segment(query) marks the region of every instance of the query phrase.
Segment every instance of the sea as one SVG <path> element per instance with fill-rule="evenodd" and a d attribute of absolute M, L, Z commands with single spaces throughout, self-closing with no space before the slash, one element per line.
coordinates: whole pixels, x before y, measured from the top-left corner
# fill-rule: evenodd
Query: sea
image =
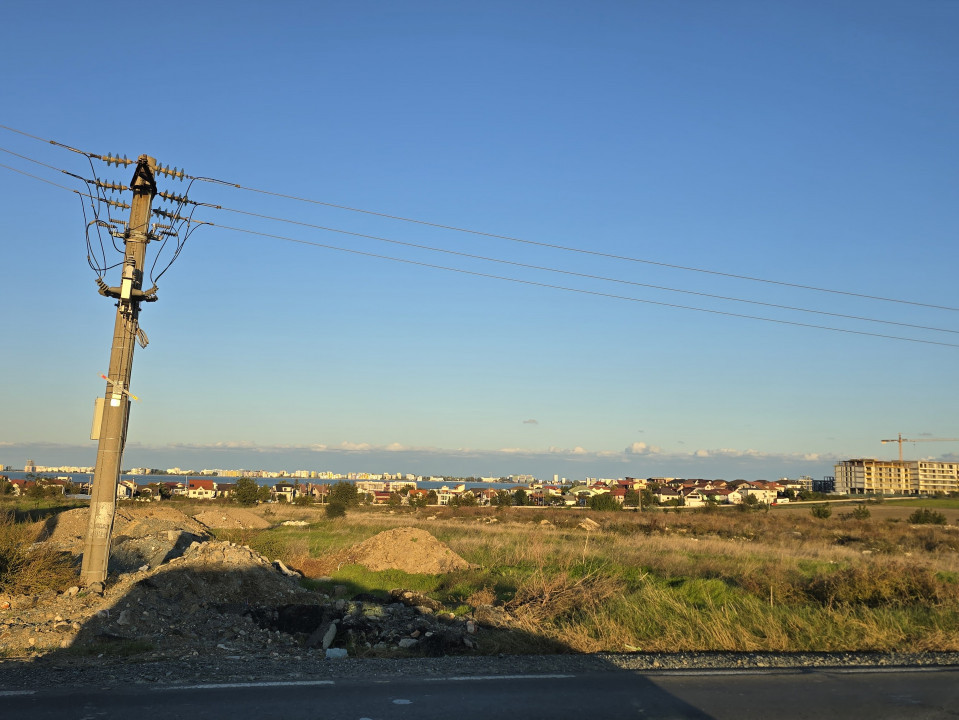
<path fill-rule="evenodd" d="M 142 474 L 121 474 L 120 480 L 131 480 L 140 485 L 157 482 L 185 482 L 189 479 L 202 479 L 228 483 L 234 483 L 237 477 L 223 477 L 195 474 L 188 475 Z M 426 490 L 465 485 L 467 489 L 509 489 L 528 486 L 519 483 L 447 481 L 418 481 L 415 486 Z M 90 482 L 93 478 L 92 473 L 63 472 L 44 472 L 36 474 L 46 477 L 67 479 L 72 482 Z M 293 482 L 321 484 L 333 484 L 339 480 L 301 479 L 288 478 L 255 478 L 260 485 L 273 485 L 279 482 Z M 2 471 L 0 474 L 12 479 L 25 479 L 28 473 L 21 471 Z M 357 482 L 351 480 L 346 482 Z"/>

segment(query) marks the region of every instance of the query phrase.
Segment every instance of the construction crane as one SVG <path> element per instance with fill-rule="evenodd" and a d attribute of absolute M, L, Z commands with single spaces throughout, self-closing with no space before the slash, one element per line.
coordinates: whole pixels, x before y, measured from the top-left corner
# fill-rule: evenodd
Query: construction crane
<path fill-rule="evenodd" d="M 903 462 L 903 455 L 902 444 L 905 442 L 938 442 L 942 441 L 949 442 L 959 442 L 959 439 L 955 438 L 934 438 L 912 439 L 903 438 L 900 432 L 897 439 L 884 439 L 880 441 L 884 444 L 887 443 L 898 443 L 899 447 L 899 461 Z"/>

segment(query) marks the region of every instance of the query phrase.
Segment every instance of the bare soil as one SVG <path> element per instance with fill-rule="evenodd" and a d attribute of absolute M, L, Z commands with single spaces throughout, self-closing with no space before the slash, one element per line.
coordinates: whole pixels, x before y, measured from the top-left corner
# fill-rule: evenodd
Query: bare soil
<path fill-rule="evenodd" d="M 253 511 L 244 508 L 223 507 L 205 511 L 193 516 L 195 520 L 212 529 L 264 529 L 270 527 L 270 523 L 260 515 Z"/>
<path fill-rule="evenodd" d="M 299 558 L 293 565 L 308 577 L 320 577 L 328 574 L 343 564 L 358 564 L 374 571 L 394 569 L 413 574 L 442 574 L 469 568 L 470 564 L 425 530 L 411 527 L 402 527 L 382 532 L 346 550 L 320 558 Z"/>
<path fill-rule="evenodd" d="M 73 587 L 32 596 L 0 596 L 0 657 L 62 656 L 136 651 L 155 659 L 204 655 L 285 654 L 349 646 L 353 652 L 387 655 L 393 652 L 463 653 L 475 648 L 476 625 L 440 612 L 416 594 L 397 590 L 389 603 L 347 600 L 303 587 L 300 574 L 244 546 L 213 539 L 208 531 L 211 527 L 268 528 L 271 522 L 252 510 L 224 507 L 206 510 L 193 517 L 170 505 L 136 503 L 118 507 L 111 553 L 111 572 L 103 595 Z M 424 530 L 400 528 L 382 533 L 336 555 L 315 560 L 316 564 L 360 563 L 373 570 L 398 569 L 413 573 L 441 573 L 469 566 L 466 562 Z M 83 508 L 62 513 L 34 525 L 36 543 L 74 554 L 78 565 L 89 512 Z"/>

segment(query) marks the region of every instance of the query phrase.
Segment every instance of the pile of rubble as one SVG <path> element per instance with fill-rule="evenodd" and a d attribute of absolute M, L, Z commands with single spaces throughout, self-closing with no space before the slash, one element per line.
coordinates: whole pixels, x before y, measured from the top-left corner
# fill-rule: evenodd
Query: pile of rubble
<path fill-rule="evenodd" d="M 103 595 L 73 587 L 63 593 L 49 592 L 39 596 L 0 597 L 0 645 L 11 657 L 45 653 L 67 657 L 92 653 L 142 653 L 145 657 L 166 658 L 214 655 L 226 657 L 297 655 L 307 653 L 331 657 L 350 655 L 443 655 L 467 652 L 477 647 L 477 624 L 473 619 L 456 617 L 427 596 L 396 589 L 386 603 L 366 595 L 347 599 L 345 586 L 331 587 L 332 596 L 304 587 L 300 574 L 243 546 L 211 539 L 205 528 L 193 518 L 124 511 L 118 513 L 111 565 L 111 576 Z M 469 565 L 426 531 L 404 528 L 381 534 L 346 551 L 353 560 L 374 569 L 397 568 L 412 572 L 443 572 Z M 82 520 L 64 512 L 55 526 L 45 529 L 46 541 L 63 550 L 81 548 L 86 514 Z"/>

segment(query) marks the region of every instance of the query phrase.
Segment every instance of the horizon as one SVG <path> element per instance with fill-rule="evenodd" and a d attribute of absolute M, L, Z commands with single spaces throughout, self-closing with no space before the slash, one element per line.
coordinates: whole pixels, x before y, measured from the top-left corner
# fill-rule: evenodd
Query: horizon
<path fill-rule="evenodd" d="M 826 464 L 826 460 L 767 463 L 768 472 L 754 474 L 745 471 L 755 468 L 756 456 L 720 461 L 700 457 L 698 466 L 685 465 L 687 471 L 679 471 L 680 465 L 665 457 L 655 462 L 630 462 L 621 458 L 600 460 L 576 456 L 572 459 L 544 456 L 525 457 L 506 452 L 495 464 L 487 460 L 482 468 L 473 463 L 469 453 L 449 457 L 450 461 L 445 464 L 439 454 L 422 455 L 395 451 L 372 452 L 368 451 L 296 451 L 288 448 L 269 451 L 248 449 L 244 452 L 222 449 L 215 455 L 206 454 L 202 449 L 139 449 L 124 454 L 123 467 L 161 469 L 179 468 L 198 472 L 202 470 L 283 472 L 292 473 L 299 471 L 328 472 L 343 475 L 352 473 L 393 474 L 407 473 L 420 476 L 479 477 L 505 477 L 531 475 L 541 480 L 550 480 L 554 475 L 571 480 L 584 478 L 665 477 L 720 479 L 772 480 L 807 476 L 817 479 L 834 475 L 834 464 Z M 96 450 L 93 444 L 83 452 L 77 447 L 54 447 L 42 444 L 19 447 L 19 454 L 25 454 L 23 462 L 14 464 L 11 460 L 13 448 L 0 442 L 0 463 L 18 472 L 31 459 L 39 466 L 59 467 L 63 466 L 90 467 L 94 465 Z M 959 456 L 946 454 L 937 457 L 905 458 L 959 463 Z M 229 457 L 238 458 L 232 462 L 223 462 Z M 851 456 L 834 461 L 850 460 Z"/>

